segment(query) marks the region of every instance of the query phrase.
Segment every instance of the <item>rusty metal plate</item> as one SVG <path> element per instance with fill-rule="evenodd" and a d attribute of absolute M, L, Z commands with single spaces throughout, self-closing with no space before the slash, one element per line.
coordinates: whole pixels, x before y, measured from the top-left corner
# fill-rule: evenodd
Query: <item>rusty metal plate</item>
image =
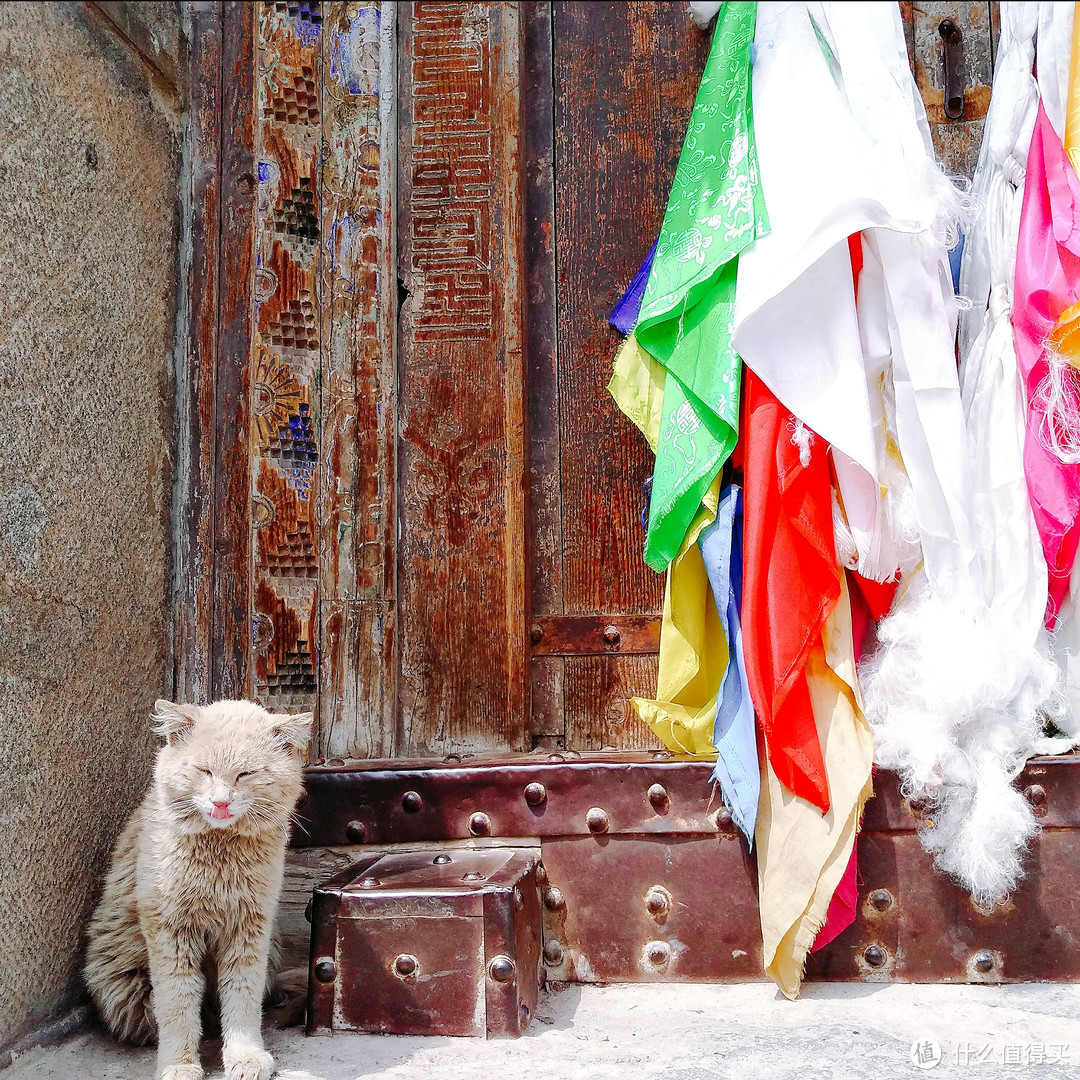
<path fill-rule="evenodd" d="M 561 754 L 538 757 L 510 756 L 485 764 L 414 765 L 369 762 L 372 767 L 309 769 L 307 775 L 307 797 L 293 841 L 296 846 L 370 842 L 385 843 L 463 839 L 478 836 L 543 837 L 598 833 L 716 834 L 735 835 L 731 817 L 708 782 L 712 763 L 671 759 L 666 755 L 625 754 L 581 756 L 570 762 Z"/>
<path fill-rule="evenodd" d="M 536 851 L 487 849 L 391 854 L 364 859 L 316 888 L 313 901 L 308 1010 L 308 1034 L 338 1031 L 365 1031 L 413 1034 L 520 1036 L 535 1013 L 542 932 Z"/>
<path fill-rule="evenodd" d="M 754 981 L 762 978 L 762 949 L 753 863 L 742 840 L 698 837 L 614 836 L 601 838 L 579 837 L 543 841 L 542 851 L 548 882 L 544 892 L 545 961 L 551 979 L 577 982 Z"/>
<path fill-rule="evenodd" d="M 709 780 L 713 763 L 666 753 L 565 753 L 546 755 L 507 755 L 467 762 L 369 762 L 312 768 L 307 771 L 307 798 L 292 842 L 296 847 L 352 843 L 395 843 L 464 839 L 477 836 L 536 837 L 570 836 L 598 831 L 605 834 L 734 834 L 734 825 Z M 1016 783 L 1029 797 L 1044 828 L 1080 828 L 1080 757 L 1032 760 Z M 919 820 L 918 810 L 900 796 L 896 774 L 879 769 L 875 781 L 876 796 L 866 805 L 865 831 L 915 831 Z"/>
<path fill-rule="evenodd" d="M 820 979 L 924 983 L 951 982 L 999 983 L 1045 980 L 1076 981 L 1080 976 L 1080 893 L 1075 886 L 1080 863 L 1080 830 L 1053 828 L 1043 830 L 1030 848 L 1025 878 L 1010 900 L 990 913 L 974 905 L 969 895 L 934 869 L 932 860 L 912 833 L 864 833 L 859 842 L 860 908 L 856 923 L 808 962 L 807 977 Z"/>
<path fill-rule="evenodd" d="M 655 654 L 659 652 L 661 616 L 641 615 L 623 615 L 619 616 L 560 616 L 538 617 L 533 621 L 530 634 L 532 656 L 559 655 L 565 656 L 619 654 Z"/>

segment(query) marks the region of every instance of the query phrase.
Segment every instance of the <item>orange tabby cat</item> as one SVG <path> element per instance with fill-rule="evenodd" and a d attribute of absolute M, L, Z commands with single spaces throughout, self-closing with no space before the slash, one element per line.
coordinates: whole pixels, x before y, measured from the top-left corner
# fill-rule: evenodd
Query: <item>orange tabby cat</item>
<path fill-rule="evenodd" d="M 261 1009 L 274 915 L 280 894 L 289 819 L 302 788 L 301 752 L 310 738 L 311 713 L 278 717 L 249 701 L 222 701 L 201 708 L 158 700 L 152 720 L 157 732 L 168 740 L 159 753 L 151 788 L 118 839 L 102 899 L 90 923 L 84 975 L 104 1023 L 120 1038 L 139 1043 L 158 1037 L 157 1080 L 198 1080 L 204 1075 L 199 1063 L 200 1013 L 208 974 L 215 974 L 221 1013 L 224 1063 L 228 1080 L 269 1080 L 274 1062 L 261 1043 Z"/>

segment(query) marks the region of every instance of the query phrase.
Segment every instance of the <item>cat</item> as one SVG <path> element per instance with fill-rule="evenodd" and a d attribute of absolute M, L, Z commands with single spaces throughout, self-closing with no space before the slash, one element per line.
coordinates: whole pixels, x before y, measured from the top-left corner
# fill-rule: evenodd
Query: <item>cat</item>
<path fill-rule="evenodd" d="M 104 1023 L 117 1037 L 135 1044 L 158 1040 L 157 1080 L 199 1080 L 203 1075 L 199 1057 L 202 1003 L 207 983 L 217 984 L 226 1080 L 268 1080 L 275 1066 L 261 1039 L 261 1011 L 274 918 L 281 888 L 290 816 L 302 790 L 302 755 L 311 735 L 312 714 L 273 715 L 251 701 L 220 701 L 202 708 L 158 700 L 150 723 L 166 741 L 158 754 L 151 788 L 118 838 L 101 900 L 89 925 L 84 977 Z"/>

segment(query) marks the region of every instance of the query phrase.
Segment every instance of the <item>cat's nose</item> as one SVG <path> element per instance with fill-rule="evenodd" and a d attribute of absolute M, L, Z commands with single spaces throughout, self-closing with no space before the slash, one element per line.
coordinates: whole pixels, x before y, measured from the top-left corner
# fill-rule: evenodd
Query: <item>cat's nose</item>
<path fill-rule="evenodd" d="M 231 816 L 228 802 L 220 802 L 215 800 L 213 803 L 213 808 L 210 817 L 217 819 L 226 819 Z"/>

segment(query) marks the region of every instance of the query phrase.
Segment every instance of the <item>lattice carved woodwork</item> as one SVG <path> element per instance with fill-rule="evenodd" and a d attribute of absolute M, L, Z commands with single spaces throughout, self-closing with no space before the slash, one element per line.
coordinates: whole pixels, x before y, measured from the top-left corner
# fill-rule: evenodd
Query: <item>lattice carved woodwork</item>
<path fill-rule="evenodd" d="M 318 433 L 320 338 L 318 315 L 320 296 L 320 175 L 321 117 L 319 77 L 322 53 L 322 5 L 289 1 L 258 4 L 258 63 L 256 75 L 256 137 L 258 208 L 255 230 L 255 318 L 250 409 L 253 588 L 252 630 L 254 695 L 271 708 L 311 708 L 317 705 L 318 577 Z"/>

